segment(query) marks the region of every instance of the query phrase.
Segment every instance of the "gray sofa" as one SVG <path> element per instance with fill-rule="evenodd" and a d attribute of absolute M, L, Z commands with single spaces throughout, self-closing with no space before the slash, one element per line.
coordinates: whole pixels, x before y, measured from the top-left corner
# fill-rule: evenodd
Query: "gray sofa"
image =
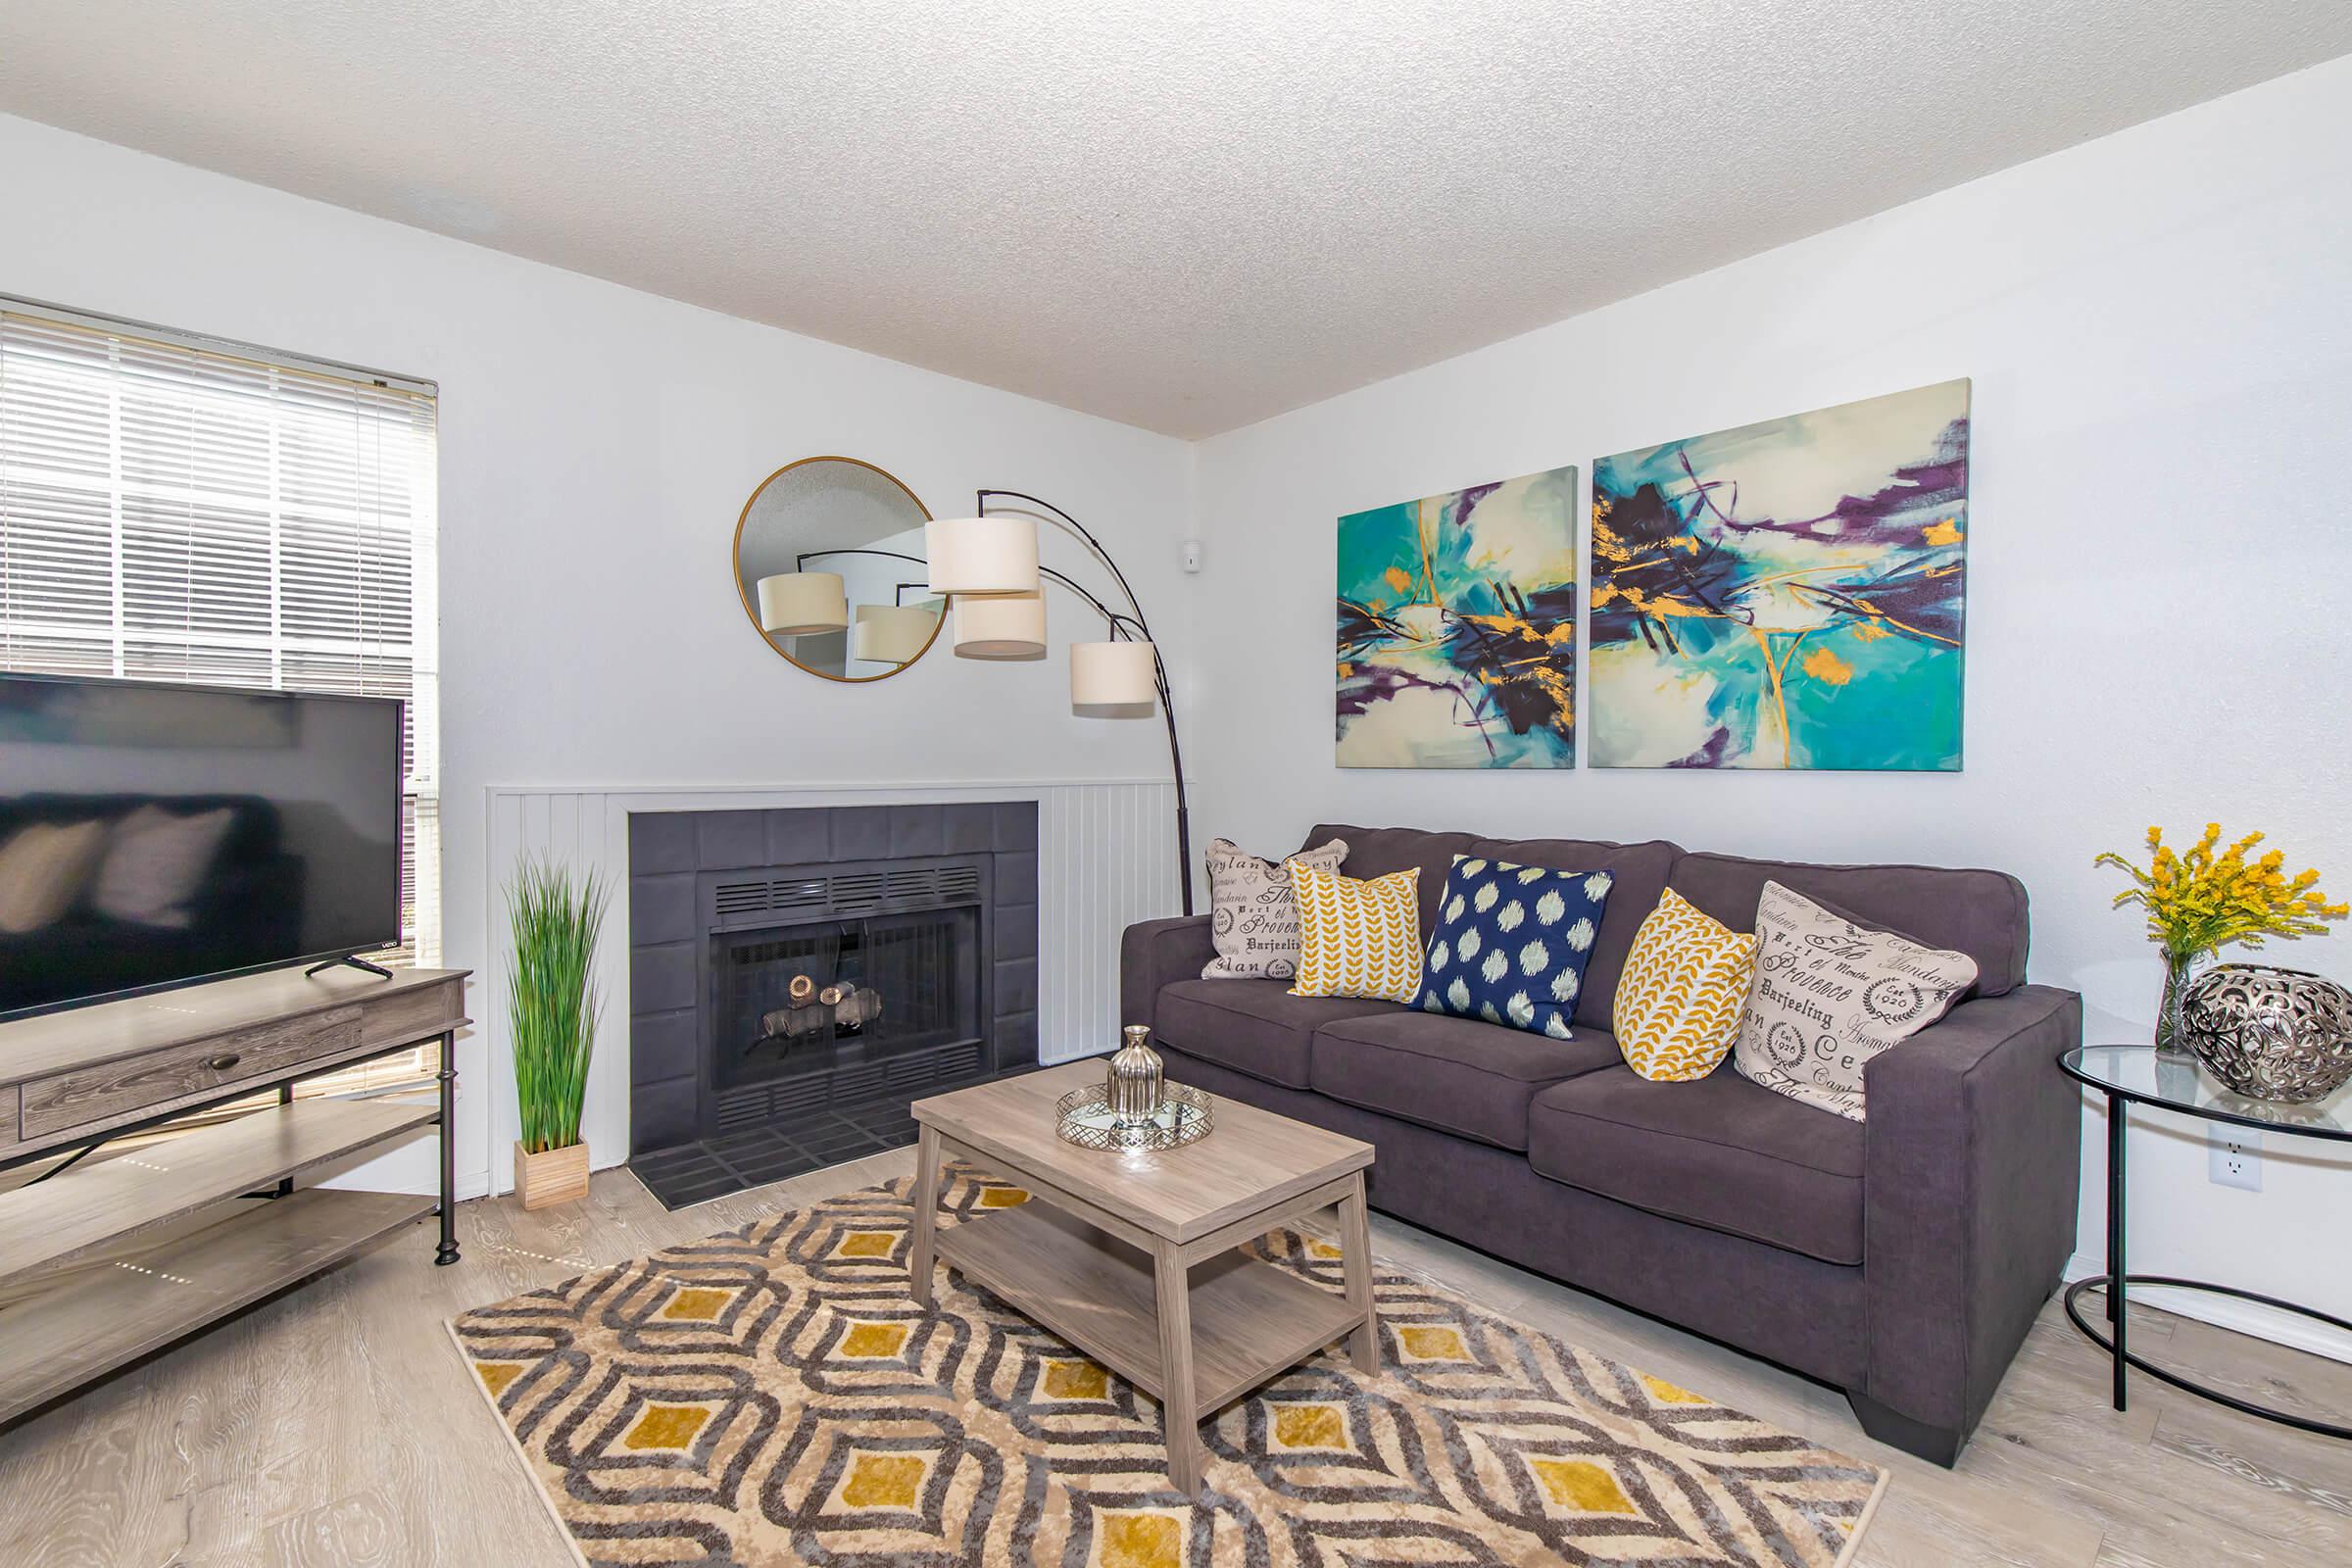
<path fill-rule="evenodd" d="M 1615 880 L 1568 1041 L 1379 1002 L 1293 997 L 1283 981 L 1200 979 L 1212 952 L 1206 916 L 1147 922 L 1127 929 L 1121 953 L 1124 1020 L 1151 1023 L 1172 1079 L 1367 1140 L 1377 1147 L 1369 1199 L 1396 1217 L 1839 1387 L 1872 1436 L 1943 1465 L 1955 1461 L 2074 1247 L 2079 1172 L 2079 1098 L 2055 1060 L 2082 1037 L 2079 996 L 2026 982 L 2027 894 L 2012 876 L 1985 870 L 1779 863 L 1684 851 L 1668 842 L 1499 841 L 1467 834 L 1320 825 L 1305 844 L 1347 840 L 1348 876 L 1419 870 L 1424 940 L 1451 858 L 1460 853 L 1566 869 L 1609 869 Z M 1616 983 L 1638 927 L 1667 886 L 1730 927 L 1748 930 L 1766 879 L 1978 962 L 1980 983 L 1948 1015 L 1867 1067 L 1868 1122 L 1856 1123 L 1768 1092 L 1725 1066 L 1695 1083 L 1649 1083 L 1627 1068 L 1609 1029 Z"/>

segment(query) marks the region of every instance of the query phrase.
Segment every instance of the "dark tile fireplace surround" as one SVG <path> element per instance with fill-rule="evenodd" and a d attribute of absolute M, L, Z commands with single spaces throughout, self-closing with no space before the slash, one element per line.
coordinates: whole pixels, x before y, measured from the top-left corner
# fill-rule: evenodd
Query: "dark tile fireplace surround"
<path fill-rule="evenodd" d="M 672 1208 L 913 1142 L 912 1099 L 1037 1064 L 1037 808 L 1034 802 L 641 812 L 629 815 L 630 1168 Z M 873 1021 L 793 995 L 796 976 L 802 989 L 837 987 L 879 1005 Z"/>

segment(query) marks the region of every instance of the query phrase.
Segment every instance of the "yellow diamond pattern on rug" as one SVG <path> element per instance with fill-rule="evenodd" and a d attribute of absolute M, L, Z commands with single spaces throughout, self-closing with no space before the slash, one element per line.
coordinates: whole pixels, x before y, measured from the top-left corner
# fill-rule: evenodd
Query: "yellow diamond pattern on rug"
<path fill-rule="evenodd" d="M 696 1436 L 709 1421 L 711 1411 L 706 1406 L 649 1402 L 623 1435 L 622 1446 L 632 1450 L 688 1448 Z"/>
<path fill-rule="evenodd" d="M 1344 1408 L 1334 1403 L 1284 1403 L 1273 1407 L 1272 1443 L 1274 1447 L 1287 1452 L 1313 1450 L 1355 1452 L 1347 1435 L 1347 1422 Z"/>
<path fill-rule="evenodd" d="M 1049 1398 L 1100 1400 L 1108 1395 L 1109 1379 L 1106 1370 L 1089 1360 L 1049 1358 L 1045 1361 L 1041 1383 L 1042 1391 Z"/>
<path fill-rule="evenodd" d="M 920 1456 L 863 1453 L 856 1455 L 841 1490 L 841 1501 L 851 1508 L 874 1508 L 912 1509 L 919 1499 L 921 1485 L 927 1466 Z"/>
<path fill-rule="evenodd" d="M 1846 1556 L 1883 1479 L 1876 1469 L 1473 1306 L 1418 1278 L 1375 1267 L 1386 1370 L 1368 1379 L 1329 1348 L 1204 1423 L 1204 1490 L 1196 1501 L 1170 1489 L 1157 1406 L 1136 1389 L 944 1266 L 934 1312 L 912 1306 L 903 1261 L 912 1217 L 901 1184 L 844 1196 L 464 1314 L 452 1332 L 557 1516 L 590 1568 L 700 1563 L 950 1568 L 1344 1568 L 1344 1564 L 1719 1564 L 1737 1568 L 1832 1568 Z M 1321 1289 L 1342 1291 L 1342 1268 L 1329 1248 L 1278 1231 L 1250 1250 Z M 1015 1189 L 957 1168 L 944 1192 L 940 1224 L 984 1223 Z M 692 1290 L 724 1293 L 727 1303 L 711 1321 L 669 1320 L 662 1309 Z"/>
<path fill-rule="evenodd" d="M 1548 1500 L 1557 1507 L 1584 1513 L 1634 1515 L 1640 1513 L 1608 1468 L 1589 1460 L 1535 1457 L 1528 1461 Z"/>
<path fill-rule="evenodd" d="M 895 1358 L 901 1354 L 911 1333 L 910 1325 L 900 1323 L 851 1322 L 840 1339 L 840 1355 L 854 1358 Z"/>
<path fill-rule="evenodd" d="M 734 1292 L 701 1287 L 681 1288 L 662 1309 L 659 1315 L 663 1319 L 677 1321 L 709 1322 L 717 1318 L 734 1297 Z"/>
<path fill-rule="evenodd" d="M 1734 932 L 1668 889 L 1639 929 L 1619 981 L 1611 1019 L 1624 1057 L 1637 1073 L 1654 1081 L 1684 1081 L 1705 1077 L 1723 1061 L 1735 1042 L 1754 969 L 1757 939 L 1751 934 Z"/>
<path fill-rule="evenodd" d="M 1287 865 L 1300 918 L 1301 950 L 1291 994 L 1307 997 L 1350 997 L 1408 1002 L 1419 992 L 1422 959 L 1417 909 L 1417 871 L 1407 870 L 1363 881 L 1292 860 Z"/>

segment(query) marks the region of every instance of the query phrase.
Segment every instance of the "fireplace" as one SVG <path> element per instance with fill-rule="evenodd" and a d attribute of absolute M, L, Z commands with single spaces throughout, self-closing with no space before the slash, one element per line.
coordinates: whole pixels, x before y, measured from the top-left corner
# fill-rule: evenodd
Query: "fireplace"
<path fill-rule="evenodd" d="M 1029 802 L 631 814 L 631 1166 L 672 1206 L 913 1141 L 908 1102 L 925 1095 L 1036 1063 L 1037 808 Z"/>

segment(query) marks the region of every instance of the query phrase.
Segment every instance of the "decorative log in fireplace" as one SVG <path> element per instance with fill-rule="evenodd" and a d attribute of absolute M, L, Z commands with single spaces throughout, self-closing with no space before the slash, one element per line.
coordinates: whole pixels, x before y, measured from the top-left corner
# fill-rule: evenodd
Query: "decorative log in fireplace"
<path fill-rule="evenodd" d="M 788 995 L 795 1000 L 793 1005 L 765 1012 L 760 1020 L 763 1036 L 792 1042 L 807 1038 L 826 1038 L 859 1034 L 866 1025 L 880 1021 L 884 1011 L 881 994 L 869 987 L 827 986 L 819 989 L 810 977 L 797 974 L 788 984 Z"/>

